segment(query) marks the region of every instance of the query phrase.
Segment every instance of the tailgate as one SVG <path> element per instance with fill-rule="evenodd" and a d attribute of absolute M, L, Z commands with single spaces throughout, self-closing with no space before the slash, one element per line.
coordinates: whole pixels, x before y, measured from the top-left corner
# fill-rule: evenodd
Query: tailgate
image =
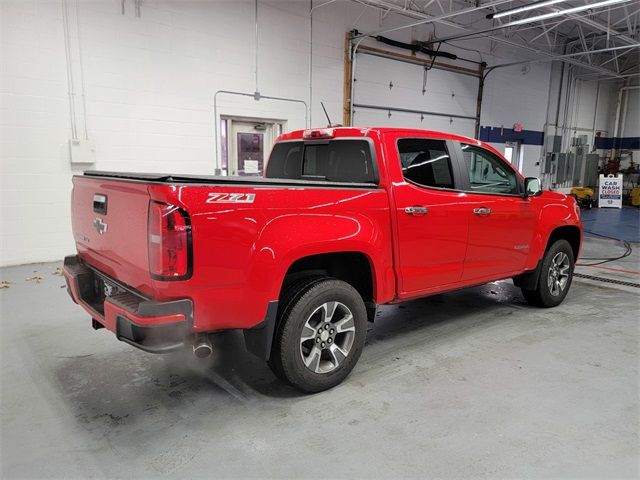
<path fill-rule="evenodd" d="M 144 183 L 122 181 L 81 176 L 75 176 L 73 180 L 72 207 L 72 227 L 77 249 L 82 259 L 90 265 L 128 285 L 148 294 L 151 290 L 149 270 L 147 229 L 149 200 L 148 185 Z"/>

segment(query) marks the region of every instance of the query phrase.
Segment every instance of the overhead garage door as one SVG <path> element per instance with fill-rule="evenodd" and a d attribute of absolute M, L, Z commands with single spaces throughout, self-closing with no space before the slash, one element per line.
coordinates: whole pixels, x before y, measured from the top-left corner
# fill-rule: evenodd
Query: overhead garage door
<path fill-rule="evenodd" d="M 427 71 L 423 66 L 358 52 L 355 64 L 355 81 L 353 87 L 354 108 L 353 125 L 362 126 L 393 126 L 446 131 L 468 136 L 474 136 L 478 86 L 478 77 L 433 68 Z"/>

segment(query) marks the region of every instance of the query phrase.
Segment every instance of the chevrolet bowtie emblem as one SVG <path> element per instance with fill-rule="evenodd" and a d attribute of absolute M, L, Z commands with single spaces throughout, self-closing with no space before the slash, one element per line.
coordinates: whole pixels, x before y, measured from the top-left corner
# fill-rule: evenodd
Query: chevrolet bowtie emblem
<path fill-rule="evenodd" d="M 108 226 L 107 224 L 103 222 L 101 218 L 96 218 L 93 222 L 93 226 L 100 235 L 101 235 L 107 232 L 107 228 Z"/>

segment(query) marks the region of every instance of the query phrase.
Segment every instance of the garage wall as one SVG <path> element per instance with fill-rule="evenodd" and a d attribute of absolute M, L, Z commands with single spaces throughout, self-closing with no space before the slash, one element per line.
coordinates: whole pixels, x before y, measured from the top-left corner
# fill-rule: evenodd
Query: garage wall
<path fill-rule="evenodd" d="M 640 136 L 640 90 L 636 89 L 634 90 L 630 90 L 627 94 L 629 97 L 627 101 L 627 108 L 625 125 L 622 134 L 623 137 L 635 137 Z"/>
<path fill-rule="evenodd" d="M 88 168 L 107 170 L 214 173 L 213 94 L 220 89 L 254 92 L 254 2 L 233 1 L 225 2 L 144 2 L 140 18 L 136 17 L 132 2 L 125 2 L 125 15 L 121 14 L 119 0 L 79 2 L 80 36 L 77 29 L 75 1 L 69 1 L 72 66 L 76 90 L 75 103 L 79 138 L 85 138 L 80 76 L 79 51 L 83 53 L 88 137 L 95 142 L 95 164 L 71 167 L 67 142 L 71 138 L 62 5 L 61 1 L 1 1 L 2 124 L 1 265 L 58 259 L 74 249 L 69 218 L 70 175 Z M 261 4 L 259 74 L 260 90 L 267 95 L 306 99 L 308 95 L 308 22 L 302 17 L 276 4 Z M 264 100 L 259 102 L 226 96 L 220 96 L 220 113 L 289 119 L 288 128 L 304 128 L 304 109 L 299 105 Z"/>
<path fill-rule="evenodd" d="M 489 74 L 486 81 L 485 94 L 483 104 L 482 124 L 497 127 L 513 128 L 514 124 L 519 123 L 524 131 L 539 133 L 544 131 L 549 94 L 550 72 L 552 65 L 548 63 L 535 63 L 528 65 L 523 65 L 497 69 Z M 539 164 L 543 155 L 543 146 L 537 140 L 530 141 L 528 136 L 523 136 L 523 166 L 522 173 L 526 176 L 539 176 L 540 169 Z M 503 153 L 505 145 L 501 143 L 491 143 Z M 497 63 L 510 61 L 503 58 L 496 58 Z M 538 138 L 534 133 L 531 138 Z"/>
<path fill-rule="evenodd" d="M 138 18 L 132 2 L 125 2 L 125 15 L 121 11 L 121 0 L 80 1 L 76 19 L 76 1 L 69 1 L 69 48 L 76 95 L 74 100 L 79 138 L 85 137 L 81 71 L 84 75 L 87 135 L 95 144 L 95 162 L 89 169 L 212 173 L 215 167 L 213 96 L 217 90 L 255 91 L 254 5 L 252 1 L 144 1 Z M 0 3 L 1 29 L 1 200 L 0 265 L 55 260 L 74 250 L 69 217 L 70 176 L 88 167 L 70 165 L 68 143 L 71 134 L 62 2 L 45 0 L 5 0 Z M 309 3 L 299 1 L 259 0 L 259 89 L 263 94 L 309 100 Z M 391 14 L 383 18 L 377 10 L 351 2 L 340 1 L 315 10 L 313 29 L 313 68 L 312 125 L 326 124 L 319 102 L 323 100 L 334 122 L 341 122 L 344 33 L 353 28 L 365 31 L 407 23 L 407 19 Z M 519 121 L 527 128 L 543 129 L 547 98 L 548 66 L 541 64 L 524 73 L 515 68 L 497 72 L 487 81 L 482 125 L 506 125 Z M 428 82 L 429 95 L 416 95 L 416 87 L 421 88 L 422 75 L 397 64 L 387 68 L 398 87 L 392 90 L 393 100 L 406 105 L 422 104 L 429 109 L 475 112 L 475 88 L 462 79 L 431 71 Z M 304 128 L 304 110 L 297 105 L 220 96 L 220 113 L 288 119 L 288 129 Z M 356 112 L 356 122 L 443 129 L 472 135 L 472 122 L 422 121 L 417 116 L 387 115 L 364 117 L 364 112 Z M 490 43 L 457 44 L 480 52 L 446 49 L 491 63 L 519 58 L 516 52 L 498 49 L 499 56 L 489 55 Z M 371 68 L 366 76 L 377 77 L 366 87 L 374 97 L 384 90 L 385 81 Z M 404 41 L 425 37 L 430 29 L 395 32 L 392 38 Z M 538 151 L 526 152 L 527 160 L 537 161 Z M 451 100 L 451 85 L 457 93 Z"/>

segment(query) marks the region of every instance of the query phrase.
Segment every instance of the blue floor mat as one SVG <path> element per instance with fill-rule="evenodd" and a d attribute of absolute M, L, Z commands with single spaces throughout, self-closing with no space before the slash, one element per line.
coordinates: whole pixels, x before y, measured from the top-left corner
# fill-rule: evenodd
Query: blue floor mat
<path fill-rule="evenodd" d="M 594 208 L 590 210 L 582 209 L 581 215 L 584 226 L 584 231 L 587 236 L 590 232 L 615 238 L 638 243 L 640 242 L 640 209 L 635 207 L 623 207 L 622 209 L 612 208 Z"/>

